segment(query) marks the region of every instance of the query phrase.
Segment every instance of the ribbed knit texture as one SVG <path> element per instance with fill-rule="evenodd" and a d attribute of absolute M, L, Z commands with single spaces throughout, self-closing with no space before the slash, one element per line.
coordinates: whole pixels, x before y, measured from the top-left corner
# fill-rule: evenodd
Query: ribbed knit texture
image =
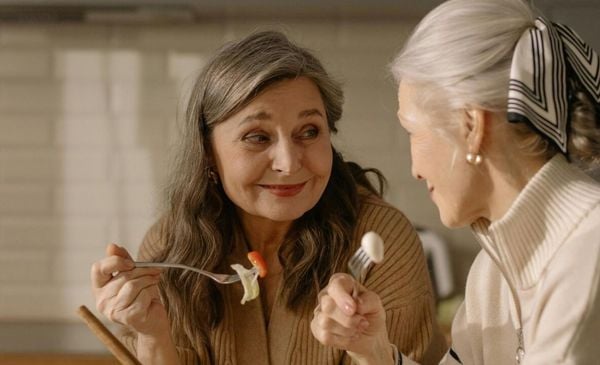
<path fill-rule="evenodd" d="M 576 168 L 570 165 L 562 155 L 558 154 L 535 175 L 519 195 L 504 217 L 488 226 L 482 222 L 474 223 L 473 229 L 477 237 L 497 255 L 496 259 L 503 264 L 507 272 L 508 278 L 518 289 L 526 289 L 535 285 L 550 258 L 574 229 L 591 207 L 597 204 L 600 192 L 597 184 Z"/>
<path fill-rule="evenodd" d="M 368 231 L 374 231 L 381 235 L 385 243 L 385 258 L 383 263 L 375 266 L 368 274 L 364 284 L 379 295 L 386 310 L 389 338 L 401 352 L 423 363 L 437 363 L 445 350 L 445 343 L 434 320 L 434 298 L 423 251 L 415 229 L 402 213 L 374 196 L 367 196 L 363 201 L 354 236 L 354 248 L 358 247 L 363 234 Z M 229 285 L 224 288 L 225 311 L 223 322 L 210 334 L 210 346 L 207 350 L 214 360 L 214 364 L 239 365 L 350 365 L 351 361 L 344 352 L 323 346 L 312 335 L 310 325 L 313 315 L 314 303 L 306 304 L 298 314 L 287 311 L 281 299 L 275 302 L 267 329 L 259 298 L 240 306 L 242 291 L 241 285 Z M 140 256 L 150 260 L 162 247 L 161 240 L 157 237 L 158 233 L 150 231 L 141 246 Z M 182 344 L 178 348 L 182 364 L 208 364 L 207 355 L 196 355 Z M 236 263 L 245 257 L 245 249 L 240 249 L 227 260 Z M 125 341 L 131 346 L 134 341 L 128 336 Z"/>
<path fill-rule="evenodd" d="M 522 365 L 541 364 L 598 364 L 600 357 L 598 338 L 600 330 L 600 184 L 566 161 L 565 157 L 559 154 L 545 164 L 534 176 L 520 193 L 504 216 L 491 224 L 483 219 L 473 223 L 472 228 L 483 248 L 474 261 L 467 280 L 464 303 L 459 307 L 452 325 L 452 351 L 439 363 L 444 365 L 501 364 L 514 364 L 519 342 L 517 329 L 521 328 L 525 353 Z M 403 364 L 417 364 L 403 357 Z"/>
<path fill-rule="evenodd" d="M 452 325 L 452 351 L 439 363 L 444 365 L 501 364 L 514 364 L 519 342 L 517 329 L 521 328 L 525 353 L 522 365 L 553 364 L 598 364 L 600 357 L 598 338 L 600 330 L 600 184 L 566 161 L 565 157 L 559 154 L 545 164 L 534 176 L 520 193 L 504 216 L 491 224 L 483 219 L 473 223 L 472 228 L 483 248 L 473 262 L 467 281 L 464 304 L 459 307 Z M 413 365 L 417 363 L 404 358 L 402 364 Z"/>

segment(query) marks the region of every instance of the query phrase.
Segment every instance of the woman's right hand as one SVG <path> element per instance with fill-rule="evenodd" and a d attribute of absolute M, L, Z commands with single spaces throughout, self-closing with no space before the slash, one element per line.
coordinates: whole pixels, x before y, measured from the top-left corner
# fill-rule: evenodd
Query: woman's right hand
<path fill-rule="evenodd" d="M 331 276 L 328 286 L 319 293 L 318 302 L 311 325 L 311 330 L 315 338 L 324 345 L 346 350 L 355 364 L 393 364 L 394 351 L 390 343 L 386 326 L 386 316 L 384 307 L 378 295 L 359 284 L 355 284 L 354 280 L 350 275 L 337 273 Z M 355 299 L 352 295 L 355 285 L 359 285 L 359 293 Z"/>
<path fill-rule="evenodd" d="M 170 334 L 170 330 L 166 311 L 161 301 L 158 286 L 161 270 L 156 268 L 135 268 L 134 262 L 127 250 L 114 244 L 108 244 L 106 251 L 106 257 L 94 263 L 91 270 L 91 280 L 96 303 L 96 308 L 111 321 L 125 325 L 129 327 L 138 333 L 138 342 L 140 336 L 157 340 L 161 338 L 166 334 Z"/>

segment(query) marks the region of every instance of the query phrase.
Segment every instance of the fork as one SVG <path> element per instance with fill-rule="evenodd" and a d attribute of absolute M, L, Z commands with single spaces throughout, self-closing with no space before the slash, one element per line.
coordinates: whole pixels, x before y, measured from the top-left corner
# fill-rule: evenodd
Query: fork
<path fill-rule="evenodd" d="M 223 274 L 213 273 L 208 271 L 185 265 L 181 264 L 166 263 L 150 262 L 135 262 L 135 266 L 140 268 L 149 267 L 174 268 L 193 271 L 202 275 L 206 276 L 210 278 L 216 282 L 222 284 L 231 284 L 240 281 L 241 279 L 238 274 Z M 253 274 L 257 273 L 257 269 L 254 267 L 250 270 Z"/>
<path fill-rule="evenodd" d="M 373 263 L 362 247 L 359 247 L 351 258 L 348 263 L 348 268 L 353 278 L 357 281 L 361 283 L 364 281 L 366 272 Z"/>
<path fill-rule="evenodd" d="M 381 254 L 383 251 L 383 242 L 380 236 L 373 232 L 366 232 L 361 239 L 361 245 L 350 259 L 348 262 L 348 268 L 352 276 L 355 280 L 352 295 L 352 297 L 356 299 L 358 295 L 358 283 L 363 283 L 368 269 L 376 262 L 380 262 L 383 258 Z M 376 252 L 382 257 L 374 257 L 372 256 Z"/>

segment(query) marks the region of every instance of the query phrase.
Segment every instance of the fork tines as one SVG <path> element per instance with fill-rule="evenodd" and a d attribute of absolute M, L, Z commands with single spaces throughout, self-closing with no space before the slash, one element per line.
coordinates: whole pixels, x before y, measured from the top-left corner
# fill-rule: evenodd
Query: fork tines
<path fill-rule="evenodd" d="M 352 276 L 358 281 L 362 281 L 362 277 L 365 271 L 372 262 L 370 258 L 361 246 L 359 248 L 351 258 L 348 263 L 348 267 Z"/>

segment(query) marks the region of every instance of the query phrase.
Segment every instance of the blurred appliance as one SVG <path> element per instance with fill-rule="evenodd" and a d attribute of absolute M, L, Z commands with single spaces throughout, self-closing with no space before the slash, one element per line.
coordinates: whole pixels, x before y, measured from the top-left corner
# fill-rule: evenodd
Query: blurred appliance
<path fill-rule="evenodd" d="M 437 234 L 431 230 L 423 228 L 417 228 L 418 235 L 422 243 L 437 300 L 446 298 L 453 294 L 454 286 L 453 278 L 451 268 L 451 262 L 446 242 Z"/>

